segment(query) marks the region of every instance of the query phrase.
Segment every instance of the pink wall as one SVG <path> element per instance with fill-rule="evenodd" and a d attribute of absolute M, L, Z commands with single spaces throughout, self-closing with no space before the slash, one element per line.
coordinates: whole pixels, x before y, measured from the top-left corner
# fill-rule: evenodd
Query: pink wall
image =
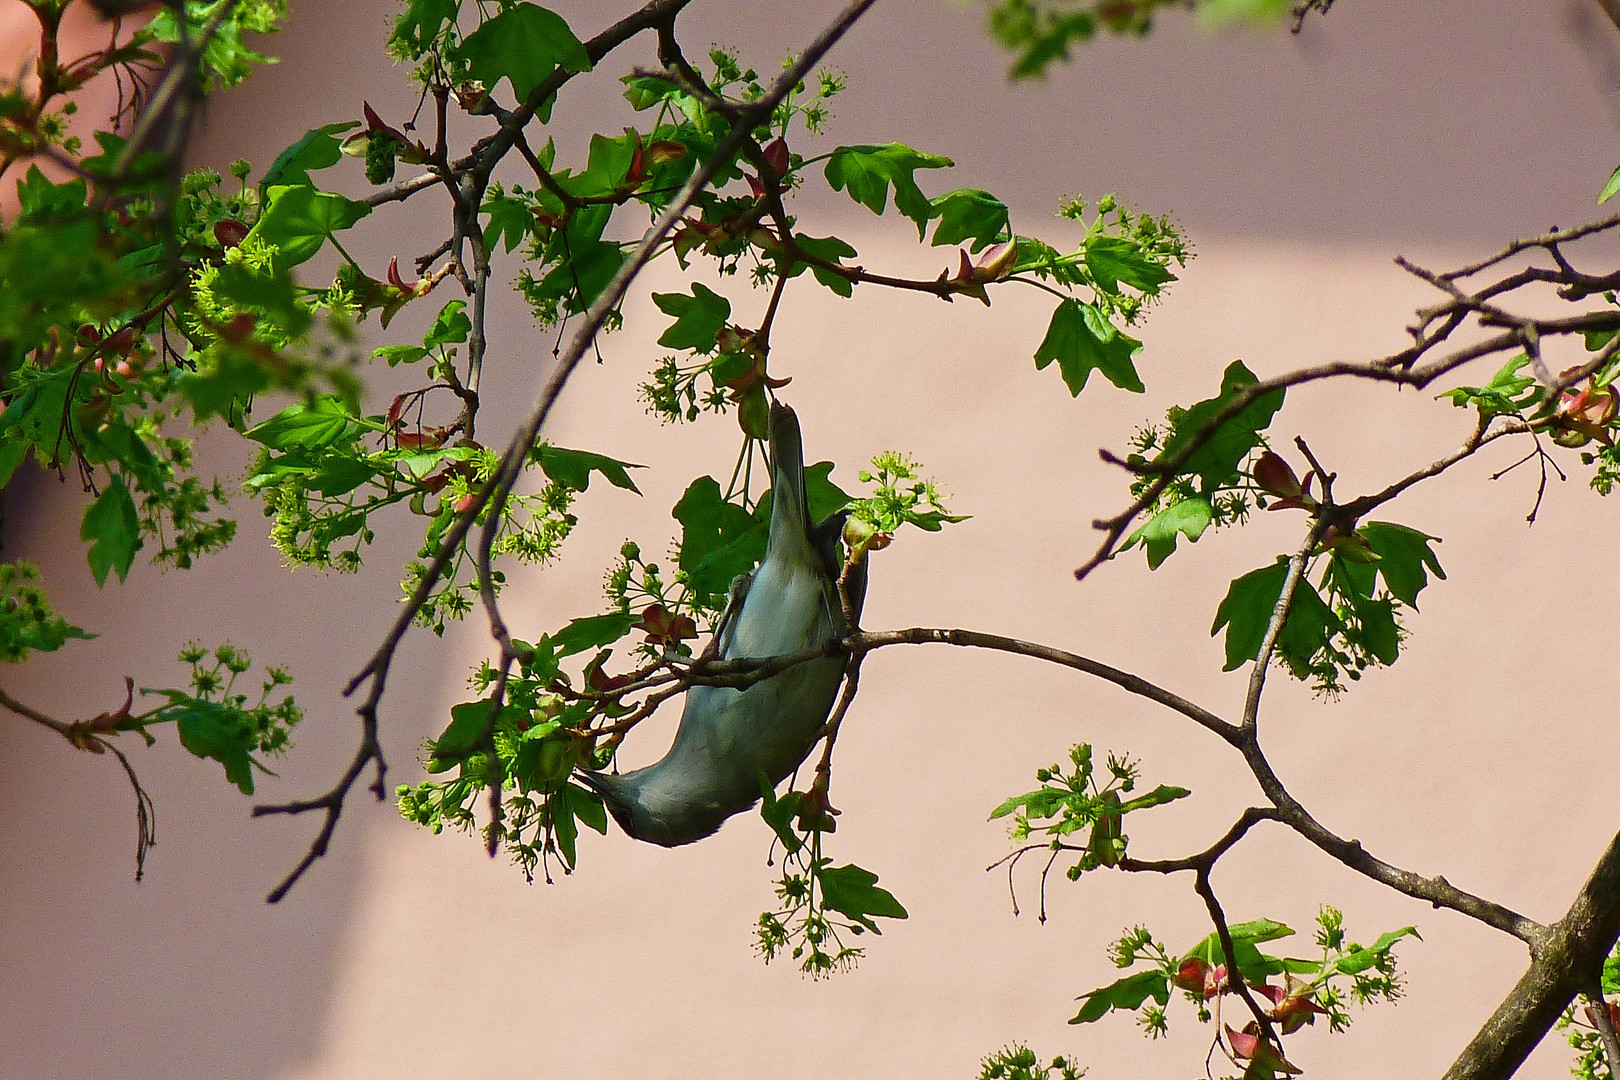
<path fill-rule="evenodd" d="M 1068 1029 L 1073 996 L 1114 977 L 1103 947 L 1125 925 L 1143 919 L 1175 944 L 1203 934 L 1201 908 L 1185 882 L 1103 876 L 1053 888 L 1047 925 L 1010 915 L 1003 877 L 982 872 L 1007 846 L 986 810 L 1079 739 L 1143 756 L 1148 781 L 1185 784 L 1197 797 L 1156 813 L 1132 839 L 1136 854 L 1179 854 L 1205 844 L 1256 796 L 1233 755 L 1184 723 L 1102 685 L 1006 657 L 898 649 L 875 656 L 841 742 L 835 796 L 845 812 L 833 854 L 873 867 L 910 908 L 854 975 L 815 985 L 749 954 L 751 919 L 770 901 L 764 825 L 744 818 L 699 847 L 673 852 L 587 835 L 576 878 L 534 888 L 465 839 L 426 836 L 378 805 L 353 804 L 329 857 L 280 908 L 259 899 L 303 849 L 315 822 L 249 821 L 246 803 L 171 743 L 135 756 L 159 806 L 159 839 L 144 884 L 133 884 L 131 797 L 111 767 L 20 721 L 0 728 L 0 1077 L 33 1080 L 542 1076 L 971 1075 L 978 1056 L 1012 1038 L 1075 1055 L 1099 1076 L 1189 1076 L 1203 1049 L 1190 1019 L 1153 1044 L 1123 1019 Z M 1612 125 L 1591 63 L 1554 5 L 1346 2 L 1300 39 L 1204 35 L 1176 25 L 1150 42 L 1105 42 L 1041 85 L 1010 87 L 973 11 L 925 0 L 882 4 L 835 57 L 852 78 L 831 136 L 839 142 L 900 138 L 958 160 L 948 186 L 995 186 L 1014 206 L 1014 224 L 1040 232 L 1058 195 L 1116 190 L 1189 226 L 1200 256 L 1146 325 L 1144 399 L 1097 386 L 1076 402 L 1028 360 L 1050 307 L 1025 296 L 982 307 L 860 291 L 852 302 L 789 292 L 776 347 L 813 456 L 834 456 L 845 479 L 875 450 L 898 446 L 920 457 L 973 519 L 936 537 L 911 536 L 878 557 L 867 625 L 959 625 L 1034 637 L 1133 668 L 1220 710 L 1240 703 L 1242 673 L 1223 675 L 1207 622 L 1229 579 L 1294 544 L 1296 523 L 1276 514 L 1241 536 L 1212 536 L 1152 574 L 1130 557 L 1076 586 L 1068 574 L 1095 542 L 1089 521 L 1122 505 L 1122 480 L 1095 458 L 1169 403 L 1205 395 L 1233 357 L 1262 372 L 1395 348 L 1424 292 L 1387 262 L 1398 251 L 1439 266 L 1553 222 L 1581 221 L 1612 164 Z M 1485 479 L 1513 459 L 1507 449 L 1392 507 L 1388 516 L 1441 535 L 1449 580 L 1425 592 L 1407 657 L 1332 706 L 1277 678 L 1264 719 L 1277 769 L 1326 823 L 1395 861 L 1554 919 L 1614 829 L 1605 774 L 1620 741 L 1601 691 L 1547 692 L 1613 663 L 1543 582 L 1592 579 L 1603 612 L 1609 507 L 1574 481 L 1555 488 L 1535 529 L 1523 526 L 1535 478 Z M 238 545 L 182 576 L 138 566 L 127 585 L 87 588 L 73 487 L 37 475 L 7 491 L 7 554 L 40 562 L 64 612 L 103 637 L 3 674 L 8 691 L 70 717 L 107 708 L 128 672 L 148 686 L 180 673 L 171 656 L 187 637 L 233 642 L 294 670 L 309 718 L 267 799 L 323 790 L 352 749 L 353 719 L 338 693 L 396 607 L 392 568 L 414 545 L 405 530 L 385 534 L 360 578 L 326 578 L 281 570 L 246 499 Z M 1320 900 L 1344 907 L 1353 935 L 1417 923 L 1426 940 L 1403 948 L 1411 997 L 1367 1014 L 1346 1037 L 1303 1036 L 1292 1055 L 1316 1075 L 1434 1076 L 1519 974 L 1523 954 L 1498 935 L 1369 885 L 1274 829 L 1222 865 L 1214 883 L 1233 917 L 1271 916 L 1305 929 Z M 664 429 L 630 402 L 664 320 L 641 300 L 566 395 L 556 441 L 650 462 L 642 499 L 592 490 L 564 572 L 518 574 L 507 604 L 521 635 L 597 609 L 600 568 L 626 535 L 657 551 L 671 531 L 667 508 L 690 477 L 728 466 L 736 449 L 728 422 Z M 409 86 L 376 55 L 392 4 L 304 5 L 276 46 L 285 61 L 214 104 L 198 152 L 214 164 L 245 155 L 262 165 L 307 126 L 357 114 L 362 97 L 389 116 L 413 106 Z M 1305 432 L 1347 489 L 1370 490 L 1460 441 L 1467 418 L 1420 395 L 1322 387 L 1291 395 L 1277 433 Z M 476 624 L 439 641 L 409 639 L 384 712 L 394 780 L 415 779 L 414 750 L 456 700 L 484 641 Z M 831 3 L 728 5 L 698 2 L 686 17 L 690 42 L 732 41 L 764 69 L 828 17 Z M 505 431 L 540 380 L 550 341 L 503 292 L 492 331 L 495 380 L 514 388 L 483 423 Z M 805 195 L 800 212 L 855 242 L 870 265 L 932 274 L 942 264 L 837 195 Z M 618 59 L 564 93 L 556 136 L 565 154 L 625 113 L 613 95 Z M 354 254 L 375 265 L 431 247 L 442 225 L 414 206 L 380 211 Z M 559 7 L 585 33 L 619 13 L 601 2 Z M 1567 1056 L 1553 1039 L 1524 1075 L 1562 1076 Z M 246 463 L 239 442 L 211 439 L 227 476 Z M 630 744 L 636 759 L 659 754 L 668 725 Z M 9 45 L 16 3 L 0 0 L 0 40 Z M 762 303 L 733 289 L 740 318 Z"/>

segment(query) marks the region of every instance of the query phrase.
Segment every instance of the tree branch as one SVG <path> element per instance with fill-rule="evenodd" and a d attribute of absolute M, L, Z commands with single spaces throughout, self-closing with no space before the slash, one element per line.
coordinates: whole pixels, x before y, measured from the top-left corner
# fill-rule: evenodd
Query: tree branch
<path fill-rule="evenodd" d="M 1498 1080 L 1512 1075 L 1544 1037 L 1577 993 L 1600 979 L 1603 962 L 1620 937 L 1620 835 L 1615 836 L 1564 917 L 1532 941 L 1532 961 L 1527 971 L 1445 1074 L 1444 1080 Z"/>
<path fill-rule="evenodd" d="M 1542 338 L 1588 332 L 1620 329 L 1620 312 L 1607 308 L 1562 318 L 1548 319 L 1514 316 L 1486 300 L 1531 283 L 1563 284 L 1571 299 L 1581 296 L 1597 279 L 1574 270 L 1562 256 L 1561 245 L 1615 229 L 1620 223 L 1618 214 L 1573 229 L 1553 230 L 1539 236 L 1516 241 L 1489 258 L 1446 273 L 1423 272 L 1403 258 L 1397 262 L 1448 294 L 1444 302 L 1420 312 L 1411 330 L 1414 342 L 1406 348 L 1370 361 L 1334 361 L 1290 371 L 1247 386 L 1174 453 L 1135 470 L 1155 478 L 1121 513 L 1092 523 L 1105 536 L 1092 556 L 1073 573 L 1080 581 L 1114 555 L 1127 529 L 1143 511 L 1154 505 L 1193 455 L 1200 451 L 1219 430 L 1261 397 L 1295 386 L 1331 378 L 1350 377 L 1421 389 L 1473 360 L 1518 348 L 1534 350 Z M 1476 275 L 1522 252 L 1539 249 L 1554 257 L 1556 268 L 1521 271 L 1469 293 L 1458 289 L 1455 282 Z M 1483 327 L 1507 325 L 1507 329 L 1421 363 L 1472 317 Z M 1582 373 L 1545 381 L 1543 400 L 1551 400 L 1614 355 L 1609 351 L 1581 366 Z M 1118 460 L 1104 450 L 1104 460 Z"/>
<path fill-rule="evenodd" d="M 1077 670 L 1115 684 L 1128 692 L 1155 702 L 1183 715 L 1236 747 L 1240 741 L 1239 728 L 1200 706 L 1133 674 L 1068 651 L 1004 636 L 957 629 L 911 628 L 902 630 L 861 632 L 846 639 L 850 650 L 863 652 L 896 644 L 939 644 L 995 650 L 1034 658 Z"/>
<path fill-rule="evenodd" d="M 1255 1018 L 1263 1039 L 1275 1048 L 1281 1045 L 1269 1017 L 1255 999 L 1240 971 L 1236 959 L 1235 948 L 1224 913 L 1210 885 L 1208 867 L 1197 869 L 1194 889 L 1203 900 L 1221 946 L 1226 966 L 1226 985 L 1239 995 Z"/>
<path fill-rule="evenodd" d="M 1261 808 L 1247 808 L 1225 835 L 1205 850 L 1192 856 L 1167 860 L 1140 860 L 1124 857 L 1118 864 L 1120 869 L 1129 872 L 1149 872 L 1165 874 L 1188 871 L 1208 871 L 1228 851 L 1236 845 L 1254 825 L 1262 821 L 1282 822 L 1282 813 L 1273 807 Z"/>
<path fill-rule="evenodd" d="M 135 879 L 138 883 L 144 877 L 144 864 L 148 851 L 156 843 L 155 822 L 155 804 L 143 786 L 127 755 L 104 733 L 95 731 L 88 722 L 81 721 L 72 723 L 61 721 L 19 701 L 0 687 L 0 707 L 54 731 L 76 748 L 98 754 L 109 752 L 113 754 L 124 770 L 136 798 L 137 842 Z"/>
<path fill-rule="evenodd" d="M 1367 852 L 1359 841 L 1343 839 L 1324 827 L 1286 790 L 1255 741 L 1247 738 L 1240 749 L 1263 792 L 1281 813 L 1281 820 L 1313 844 L 1349 868 L 1409 896 L 1461 913 L 1533 945 L 1546 932 L 1546 928 L 1504 906 L 1458 889 L 1441 877 L 1426 878 L 1388 863 Z"/>
<path fill-rule="evenodd" d="M 1240 725 L 1252 739 L 1257 726 L 1258 710 L 1267 672 L 1279 637 L 1304 574 L 1305 565 L 1316 546 L 1323 527 L 1323 519 L 1319 518 L 1313 521 L 1301 546 L 1290 559 L 1282 588 L 1263 636 L 1260 648 L 1251 673 Z M 1318 468 L 1318 473 L 1323 476 L 1325 499 L 1329 480 Z"/>

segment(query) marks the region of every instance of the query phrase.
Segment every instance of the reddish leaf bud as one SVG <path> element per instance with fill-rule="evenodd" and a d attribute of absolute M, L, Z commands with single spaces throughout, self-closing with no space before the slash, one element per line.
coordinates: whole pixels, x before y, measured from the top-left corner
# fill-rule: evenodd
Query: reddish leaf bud
<path fill-rule="evenodd" d="M 789 151 L 784 139 L 778 137 L 764 147 L 764 157 L 779 178 L 786 174 L 790 165 Z"/>
<path fill-rule="evenodd" d="M 1294 471 L 1282 457 L 1267 449 L 1258 459 L 1252 469 L 1253 480 L 1263 491 L 1280 499 L 1299 498 L 1304 492 Z"/>
<path fill-rule="evenodd" d="M 1206 996 L 1206 982 L 1212 967 L 1208 961 L 1200 957 L 1189 957 L 1181 962 L 1175 975 L 1171 981 L 1179 988 L 1200 996 Z"/>
<path fill-rule="evenodd" d="M 246 237 L 250 230 L 245 223 L 232 219 L 218 221 L 213 227 L 213 235 L 222 248 L 229 249 L 238 246 Z"/>

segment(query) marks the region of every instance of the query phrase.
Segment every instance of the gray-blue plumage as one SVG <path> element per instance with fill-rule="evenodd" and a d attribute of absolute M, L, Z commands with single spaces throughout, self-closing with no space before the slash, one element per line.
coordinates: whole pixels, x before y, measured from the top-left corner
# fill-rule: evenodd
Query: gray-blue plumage
<path fill-rule="evenodd" d="M 694 686 L 687 692 L 683 714 L 671 749 L 658 763 L 621 775 L 587 773 L 582 778 L 601 794 L 618 824 L 635 839 L 673 847 L 711 836 L 727 818 L 752 807 L 760 797 L 760 774 L 776 785 L 804 761 L 833 707 L 848 659 L 840 656 L 807 661 L 745 688 Z M 804 477 L 802 439 L 794 411 L 778 403 L 771 408 L 769 438 L 773 471 L 773 499 L 767 552 L 751 578 L 739 579 L 718 625 L 720 659 L 761 658 L 800 653 L 844 635 L 847 629 L 836 585 L 842 562 L 838 542 L 845 515 L 837 513 L 818 525 L 810 522 Z M 857 612 L 865 590 L 864 567 L 850 590 Z"/>

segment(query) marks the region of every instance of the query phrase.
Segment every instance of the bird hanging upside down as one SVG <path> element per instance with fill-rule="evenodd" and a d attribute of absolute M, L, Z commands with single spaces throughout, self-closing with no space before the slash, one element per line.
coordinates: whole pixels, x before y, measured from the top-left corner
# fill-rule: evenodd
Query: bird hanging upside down
<path fill-rule="evenodd" d="M 841 655 L 807 661 L 743 688 L 697 685 L 687 691 L 684 711 L 671 748 L 658 763 L 621 775 L 586 773 L 581 777 L 601 795 L 620 828 L 636 839 L 668 847 L 691 843 L 713 834 L 726 819 L 753 806 L 761 797 L 761 774 L 774 786 L 796 769 L 808 755 L 832 710 L 849 658 Z M 776 402 L 770 411 L 769 440 L 773 478 L 770 530 L 766 555 L 753 574 L 739 577 L 717 625 L 719 659 L 764 658 L 802 653 L 844 636 L 848 629 L 836 585 L 842 567 L 839 540 L 846 515 L 842 511 L 815 525 L 809 518 L 800 427 L 792 409 Z M 850 598 L 858 617 L 866 583 L 864 563 L 851 573 Z"/>

